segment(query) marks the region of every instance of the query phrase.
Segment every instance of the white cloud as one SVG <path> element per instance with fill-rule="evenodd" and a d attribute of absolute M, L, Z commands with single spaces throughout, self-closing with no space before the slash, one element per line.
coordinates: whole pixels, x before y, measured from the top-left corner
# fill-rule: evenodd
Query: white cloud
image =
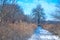
<path fill-rule="evenodd" d="M 45 1 L 39 1 L 39 2 L 42 6 L 44 9 L 44 11 L 47 17 L 46 16 L 47 20 L 53 20 L 54 19 L 50 14 L 54 12 L 56 9 L 55 5 L 57 4 L 53 3 L 49 3 Z"/>
<path fill-rule="evenodd" d="M 19 1 L 17 3 L 20 5 L 22 5 L 24 9 L 25 14 L 31 14 L 31 12 L 34 7 L 36 7 L 37 4 L 41 4 L 44 9 L 45 14 L 46 12 L 47 19 L 52 19 L 52 16 L 49 14 L 55 11 L 56 7 L 55 8 L 55 3 L 50 2 L 49 4 L 46 0 L 38 0 L 40 1 L 36 0 L 32 0 L 34 2 L 29 3 L 31 2 L 26 2 L 28 3 Z M 30 1 L 30 0 L 29 0 L 29 1 Z"/>
<path fill-rule="evenodd" d="M 35 3 L 26 3 L 18 1 L 17 4 L 22 6 L 24 10 L 25 14 L 30 14 L 32 9 L 37 6 L 36 5 Z"/>

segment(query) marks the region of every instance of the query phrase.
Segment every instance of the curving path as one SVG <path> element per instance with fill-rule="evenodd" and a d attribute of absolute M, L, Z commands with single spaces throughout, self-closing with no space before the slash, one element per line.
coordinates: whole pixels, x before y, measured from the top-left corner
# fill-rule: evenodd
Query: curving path
<path fill-rule="evenodd" d="M 38 26 L 35 31 L 33 35 L 31 36 L 32 37 L 27 40 L 60 40 L 60 38 L 59 37 L 54 35 L 50 32 L 44 29 L 40 26 Z"/>

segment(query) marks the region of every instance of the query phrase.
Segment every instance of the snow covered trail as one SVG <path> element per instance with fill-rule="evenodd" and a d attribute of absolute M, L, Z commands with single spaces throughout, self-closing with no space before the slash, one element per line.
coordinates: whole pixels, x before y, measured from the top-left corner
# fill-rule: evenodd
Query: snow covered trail
<path fill-rule="evenodd" d="M 60 40 L 60 38 L 59 37 L 54 35 L 48 31 L 44 29 L 40 26 L 38 26 L 35 31 L 33 35 L 31 36 L 32 37 L 27 40 Z"/>

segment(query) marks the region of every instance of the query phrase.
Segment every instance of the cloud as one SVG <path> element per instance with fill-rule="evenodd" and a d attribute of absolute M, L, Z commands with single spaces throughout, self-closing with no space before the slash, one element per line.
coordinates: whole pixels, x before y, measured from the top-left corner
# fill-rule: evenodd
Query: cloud
<path fill-rule="evenodd" d="M 32 9 L 37 6 L 36 5 L 33 1 L 33 3 L 27 3 L 19 1 L 18 0 L 17 4 L 22 6 L 24 10 L 25 14 L 29 15 L 30 14 Z"/>
<path fill-rule="evenodd" d="M 28 14 L 26 15 L 31 14 L 32 9 L 36 7 L 37 4 L 41 4 L 44 9 L 44 11 L 47 17 L 47 19 L 49 19 L 54 18 L 49 14 L 55 11 L 56 7 L 55 8 L 56 3 L 51 0 L 52 1 L 42 0 L 24 0 L 26 1 L 22 0 L 24 1 L 18 1 L 17 4 L 22 6 L 24 10 L 25 14 Z"/>
<path fill-rule="evenodd" d="M 39 2 L 44 9 L 44 11 L 46 15 L 47 20 L 53 20 L 54 19 L 50 14 L 54 12 L 56 9 L 55 4 L 56 6 L 56 4 L 52 2 L 48 3 L 47 1 L 41 0 L 43 1 L 39 1 Z"/>

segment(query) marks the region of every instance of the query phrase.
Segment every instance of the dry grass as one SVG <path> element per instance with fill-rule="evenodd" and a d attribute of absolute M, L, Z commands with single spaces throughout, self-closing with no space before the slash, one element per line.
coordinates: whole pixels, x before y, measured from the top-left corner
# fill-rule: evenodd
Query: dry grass
<path fill-rule="evenodd" d="M 59 35 L 60 37 L 60 23 L 55 23 L 57 24 L 43 24 L 43 28 L 51 32 L 56 35 Z"/>
<path fill-rule="evenodd" d="M 37 26 L 36 24 L 24 22 L 20 21 L 20 23 L 17 23 L 17 22 L 13 24 L 14 23 L 3 23 L 5 22 L 1 23 L 0 24 L 0 40 L 26 40 L 32 35 L 34 31 Z M 46 23 L 42 25 L 43 28 L 55 34 L 60 36 L 60 24 L 59 23 L 57 24 L 48 24 Z"/>
<path fill-rule="evenodd" d="M 26 40 L 32 35 L 34 30 L 36 27 L 36 25 L 31 23 L 21 22 L 19 23 L 13 23 L 15 24 L 11 23 L 5 24 L 6 25 L 2 24 L 0 27 L 0 40 Z"/>

